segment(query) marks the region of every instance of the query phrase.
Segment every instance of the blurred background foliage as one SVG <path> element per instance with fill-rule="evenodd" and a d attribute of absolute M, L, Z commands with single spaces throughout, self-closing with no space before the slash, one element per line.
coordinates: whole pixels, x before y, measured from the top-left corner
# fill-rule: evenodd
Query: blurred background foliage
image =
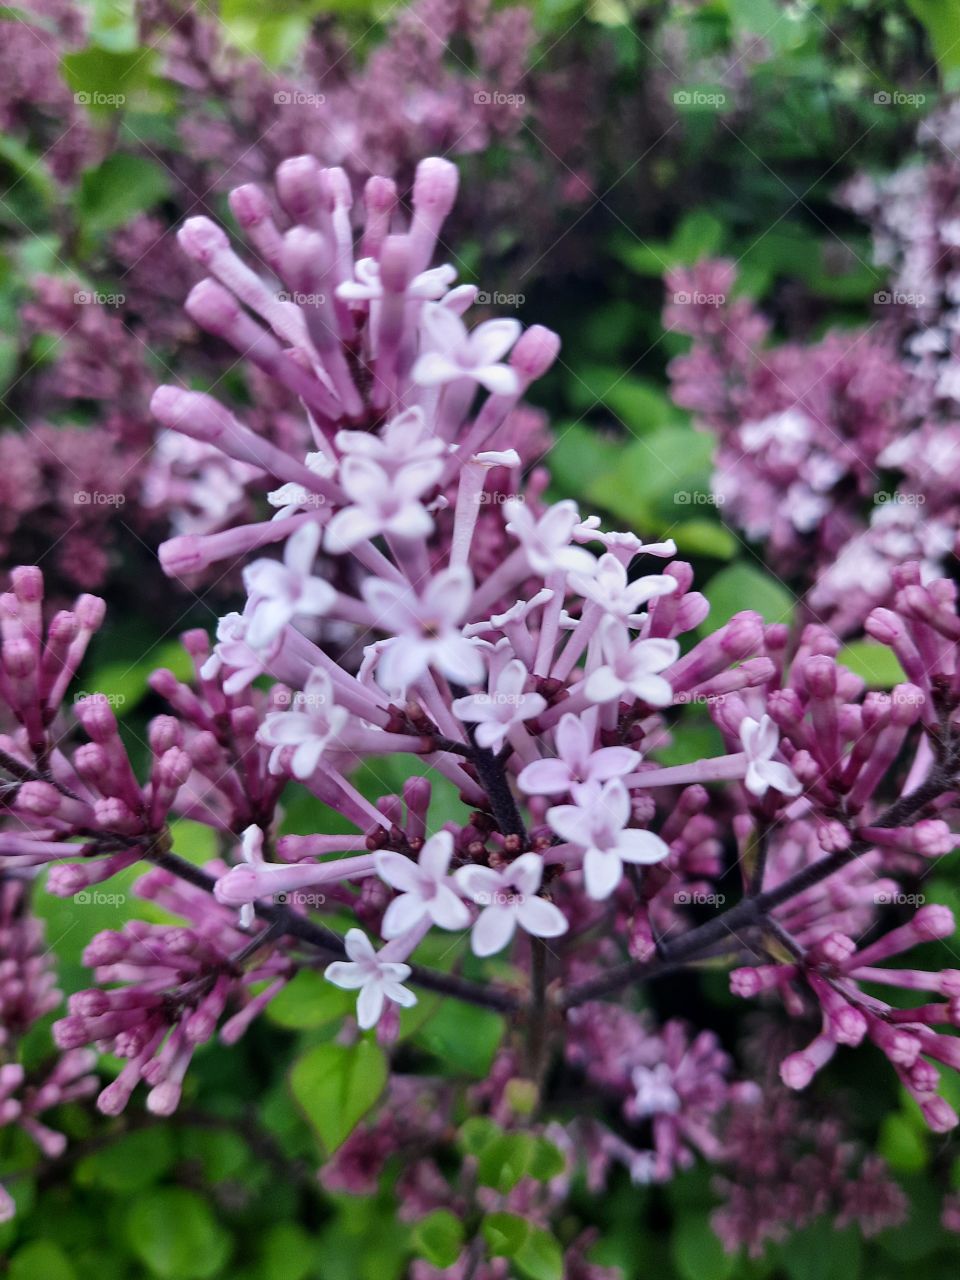
<path fill-rule="evenodd" d="M 773 620 L 789 617 L 794 601 L 708 503 L 678 508 L 676 491 L 709 494 L 711 443 L 668 398 L 664 366 L 686 341 L 661 326 L 664 272 L 722 254 L 739 262 L 739 289 L 761 301 L 780 335 L 811 336 L 868 318 L 885 275 L 873 263 L 868 232 L 835 196 L 855 173 L 889 171 L 909 158 L 920 118 L 960 86 L 960 13 L 954 0 L 653 0 L 535 0 L 533 66 L 523 84 L 539 108 L 510 135 L 461 161 L 471 201 L 455 242 L 463 273 L 489 292 L 513 296 L 522 321 L 547 321 L 564 337 L 563 356 L 538 397 L 553 422 L 553 489 L 655 537 L 672 536 L 695 563 L 719 621 L 748 602 Z M 383 1078 L 375 1049 L 361 1061 L 331 1043 L 342 994 L 303 975 L 237 1047 L 199 1053 L 183 1109 L 173 1121 L 155 1122 L 133 1108 L 117 1121 L 72 1108 L 60 1125 L 73 1141 L 65 1156 L 11 1182 L 21 1214 L 0 1228 L 0 1272 L 13 1280 L 215 1280 L 388 1280 L 405 1275 L 415 1256 L 441 1266 L 459 1239 L 456 1221 L 399 1222 L 388 1175 L 375 1198 L 330 1194 L 316 1179 L 323 1153 L 342 1138 L 336 1117 L 358 1120 L 379 1096 Z M 144 214 L 172 227 L 184 214 L 181 128 L 193 98 L 169 72 L 134 0 L 83 0 L 87 29 L 59 59 L 60 73 L 80 114 L 75 126 L 104 139 L 96 161 L 64 176 L 51 154 L 57 107 L 9 119 L 0 147 L 0 408 L 4 433 L 25 430 L 26 405 L 56 352 L 55 335 L 25 331 L 19 318 L 41 272 L 122 293 L 126 284 L 112 245 L 118 230 Z M 954 1280 L 960 1251 L 937 1223 L 943 1185 L 960 1189 L 960 1163 L 865 1056 L 849 1055 L 839 1077 L 873 1128 L 867 1135 L 901 1177 L 913 1203 L 910 1222 L 868 1243 L 821 1220 L 758 1260 L 727 1256 L 709 1229 L 710 1171 L 699 1168 L 658 1190 L 622 1184 L 600 1203 L 575 1186 L 561 1240 L 592 1223 L 599 1231 L 595 1257 L 633 1277 L 667 1274 L 681 1279 Z M 83 683 L 117 697 L 131 744 L 155 710 L 146 677 L 156 665 L 187 672 L 175 632 L 211 620 L 192 598 L 160 582 L 150 532 L 122 527 L 105 584 L 114 618 L 96 645 Z M 381 45 L 397 6 L 360 0 L 223 0 L 216 13 L 227 45 L 275 72 L 295 67 L 312 32 L 332 32 L 359 64 Z M 435 1073 L 482 1080 L 502 1031 L 499 1018 L 424 1003 L 407 1029 L 410 1061 Z M 90 936 L 132 913 L 133 901 L 76 910 L 40 895 L 67 994 L 84 984 L 80 955 Z M 550 105 L 535 80 L 559 78 L 586 116 L 578 155 L 557 155 L 548 145 Z M 673 1012 L 707 996 L 718 1028 L 733 1020 L 723 982 L 707 975 L 663 982 L 653 997 Z M 499 174 L 523 175 L 539 166 L 549 169 L 566 198 L 534 210 L 521 180 L 484 210 Z M 526 1239 L 510 1265 L 526 1280 L 561 1280 L 555 1240 Z M 43 39 L 56 15 L 47 5 L 26 3 L 0 9 L 2 28 L 28 25 Z M 0 1139 L 0 1177 L 30 1166 L 36 1152 L 5 1130 Z M 99 403 L 78 397 L 50 409 L 54 421 L 93 425 Z M 204 829 L 183 823 L 177 850 L 199 862 L 213 855 Z M 143 358 L 159 379 L 176 343 L 151 343 Z M 927 888 L 928 899 L 960 907 L 958 886 L 944 879 Z M 49 1018 L 25 1047 L 38 1061 L 49 1049 Z M 222 191 L 211 184 L 201 203 L 229 222 Z M 314 830 L 314 816 L 290 806 L 288 830 Z M 506 1175 L 512 1152 L 491 1156 L 493 1181 Z M 100 99 L 124 96 L 121 110 Z"/>

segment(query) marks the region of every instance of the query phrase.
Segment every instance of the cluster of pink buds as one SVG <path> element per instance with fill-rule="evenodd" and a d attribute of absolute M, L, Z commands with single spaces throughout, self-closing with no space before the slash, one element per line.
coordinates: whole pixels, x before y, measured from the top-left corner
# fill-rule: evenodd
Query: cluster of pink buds
<path fill-rule="evenodd" d="M 96 1089 L 97 1079 L 91 1073 L 96 1063 L 96 1054 L 80 1048 L 62 1053 L 52 1066 L 35 1078 L 29 1077 L 16 1056 L 18 1040 L 61 1002 L 61 994 L 57 989 L 53 958 L 46 945 L 42 924 L 30 913 L 26 884 L 22 880 L 0 875 L 0 1128 L 15 1124 L 34 1142 L 44 1156 L 52 1159 L 63 1153 L 67 1143 L 66 1137 L 40 1120 L 41 1114 L 71 1100 L 87 1097 Z M 14 1215 L 14 1203 L 9 1193 L 0 1185 L 0 1222 Z"/>

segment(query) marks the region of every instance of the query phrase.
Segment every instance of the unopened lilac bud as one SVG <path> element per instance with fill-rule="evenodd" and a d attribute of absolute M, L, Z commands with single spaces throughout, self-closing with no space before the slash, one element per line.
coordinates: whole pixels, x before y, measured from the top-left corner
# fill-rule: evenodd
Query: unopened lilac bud
<path fill-rule="evenodd" d="M 925 1121 L 931 1130 L 936 1133 L 946 1133 L 955 1128 L 960 1121 L 953 1107 L 942 1097 L 936 1095 L 918 1100 Z"/>
<path fill-rule="evenodd" d="M 95 935 L 86 946 L 82 955 L 83 962 L 87 967 L 92 968 L 114 964 L 123 960 L 129 951 L 130 941 L 126 936 L 113 931 L 105 930 Z"/>
<path fill-rule="evenodd" d="M 230 249 L 229 238 L 221 227 L 205 216 L 196 216 L 187 219 L 177 232 L 178 243 L 187 255 L 204 266 L 208 265 L 216 253 Z"/>
<path fill-rule="evenodd" d="M 807 1087 L 817 1070 L 817 1065 L 808 1058 L 805 1052 L 801 1051 L 790 1055 L 780 1063 L 780 1076 L 782 1081 L 787 1088 L 798 1091 Z"/>
<path fill-rule="evenodd" d="M 541 325 L 533 325 L 522 333 L 513 348 L 509 360 L 510 365 L 516 369 L 521 378 L 528 382 L 538 379 L 544 376 L 554 363 L 559 353 L 561 344 L 559 335 Z"/>
<path fill-rule="evenodd" d="M 93 694 L 80 699 L 75 704 L 76 714 L 86 733 L 95 743 L 104 744 L 116 736 L 118 731 L 116 717 L 106 697 L 101 694 Z"/>
<path fill-rule="evenodd" d="M 147 1110 L 153 1115 L 167 1117 L 174 1114 L 179 1104 L 182 1090 L 180 1084 L 175 1081 L 166 1081 L 153 1088 L 147 1096 L 146 1101 Z"/>
<path fill-rule="evenodd" d="M 14 592 L 20 602 L 26 604 L 35 604 L 42 600 L 44 584 L 42 571 L 37 566 L 18 566 L 11 571 L 11 579 Z"/>
<path fill-rule="evenodd" d="M 154 754 L 160 756 L 171 747 L 183 745 L 183 726 L 175 717 L 167 715 L 161 715 L 154 718 L 150 723 L 148 729 L 148 740 Z"/>
<path fill-rule="evenodd" d="M 214 280 L 207 278 L 195 285 L 189 294 L 184 304 L 185 311 L 198 326 L 219 337 L 228 338 L 241 318 L 241 308 L 234 295 Z M 156 409 L 152 409 L 156 415 L 160 416 Z"/>
<path fill-rule="evenodd" d="M 836 665 L 832 659 L 824 655 L 815 655 L 808 660 L 803 668 L 808 688 L 813 696 L 820 699 L 828 699 L 833 697 L 837 688 L 837 674 Z"/>
<path fill-rule="evenodd" d="M 60 807 L 62 796 L 55 786 L 44 781 L 27 781 L 18 788 L 15 807 L 18 811 L 38 817 L 48 817 L 56 813 Z"/>
<path fill-rule="evenodd" d="M 171 789 L 177 789 L 185 784 L 189 778 L 193 768 L 191 757 L 187 752 L 178 747 L 172 747 L 165 751 L 155 767 L 158 784 Z"/>
<path fill-rule="evenodd" d="M 228 197 L 229 206 L 240 226 L 246 230 L 252 229 L 272 217 L 272 213 L 269 200 L 261 189 L 254 184 L 245 184 L 231 190 Z"/>
<path fill-rule="evenodd" d="M 429 215 L 437 219 L 438 225 L 450 212 L 455 202 L 459 183 L 459 175 L 456 165 L 439 157 L 428 157 L 419 162 L 416 171 L 413 186 L 412 199 L 415 213 L 419 215 Z"/>
<path fill-rule="evenodd" d="M 937 904 L 930 904 L 920 907 L 910 924 L 922 940 L 940 940 L 951 936 L 955 930 L 955 920 L 952 912 L 948 907 Z"/>
<path fill-rule="evenodd" d="M 312 155 L 302 155 L 284 160 L 277 169 L 275 179 L 277 194 L 284 209 L 295 224 L 314 225 L 318 215 L 321 200 L 320 181 L 320 165 Z"/>

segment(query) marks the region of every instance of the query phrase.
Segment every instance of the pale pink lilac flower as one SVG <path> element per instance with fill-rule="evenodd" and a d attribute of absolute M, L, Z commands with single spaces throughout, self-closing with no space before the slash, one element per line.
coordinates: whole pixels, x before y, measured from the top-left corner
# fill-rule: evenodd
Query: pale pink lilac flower
<path fill-rule="evenodd" d="M 385 939 L 394 939 L 407 932 L 426 918 L 439 927 L 448 930 L 462 930 L 470 924 L 470 912 L 458 895 L 449 873 L 450 862 L 453 855 L 453 837 L 448 831 L 440 831 L 425 842 L 416 861 L 395 852 L 382 851 L 375 854 L 375 864 L 378 875 L 401 894 L 389 904 L 383 920 L 382 934 Z"/>
<path fill-rule="evenodd" d="M 547 811 L 547 820 L 557 835 L 583 851 L 583 867 L 585 886 L 590 897 L 599 900 L 609 897 L 620 883 L 624 862 L 637 865 L 652 865 L 669 856 L 669 848 L 660 837 L 651 831 L 627 828 L 630 817 L 630 797 L 621 779 L 613 779 L 580 795 L 580 804 L 555 806 Z"/>
<path fill-rule="evenodd" d="M 348 961 L 337 961 L 327 966 L 324 975 L 331 983 L 346 990 L 357 990 L 357 1021 L 362 1030 L 369 1030 L 378 1024 L 388 1001 L 405 1008 L 411 1007 L 417 1003 L 416 995 L 403 985 L 412 971 L 406 963 L 384 960 L 379 957 L 368 937 L 360 929 L 349 929 L 344 940 Z"/>
<path fill-rule="evenodd" d="M 542 938 L 556 938 L 567 932 L 569 926 L 565 917 L 556 905 L 537 895 L 543 875 L 543 860 L 536 853 L 523 854 L 503 870 L 477 866 L 462 867 L 455 874 L 457 885 L 482 909 L 471 931 L 471 946 L 475 954 L 482 957 L 501 951 L 511 941 L 518 926 L 531 936 Z"/>

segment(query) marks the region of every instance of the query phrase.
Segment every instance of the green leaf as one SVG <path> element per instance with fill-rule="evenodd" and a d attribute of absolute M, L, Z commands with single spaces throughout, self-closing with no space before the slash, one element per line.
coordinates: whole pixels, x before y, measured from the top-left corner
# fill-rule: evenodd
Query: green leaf
<path fill-rule="evenodd" d="M 563 1171 L 566 1162 L 559 1150 L 547 1140 L 526 1132 L 503 1133 L 484 1143 L 478 1154 L 478 1178 L 481 1184 L 492 1187 L 505 1194 L 512 1190 L 525 1176 L 541 1181 L 549 1181 Z"/>
<path fill-rule="evenodd" d="M 715 559 L 728 560 L 735 556 L 739 545 L 737 539 L 730 529 L 717 521 L 704 518 L 684 521 L 671 527 L 669 533 L 676 543 L 680 553 L 684 555 L 708 556 Z"/>
<path fill-rule="evenodd" d="M 447 1000 L 440 1006 L 435 1015 L 413 1036 L 413 1041 L 427 1049 L 436 1056 L 449 1074 L 467 1074 L 480 1078 L 487 1075 L 504 1033 L 505 1026 L 504 1019 L 496 1013 Z"/>
<path fill-rule="evenodd" d="M 560 1244 L 552 1234 L 539 1228 L 531 1227 L 527 1236 L 514 1256 L 514 1261 L 520 1272 L 530 1280 L 562 1280 L 563 1272 L 563 1259 Z"/>
<path fill-rule="evenodd" d="M 266 1015 L 269 1020 L 280 1026 L 295 1030 L 315 1029 L 339 1020 L 354 1008 L 354 996 L 330 983 L 318 971 L 305 969 L 300 971 L 271 1001 L 267 1008 Z"/>
<path fill-rule="evenodd" d="M 225 1264 L 230 1254 L 231 1238 L 217 1222 L 207 1202 L 194 1192 L 178 1187 L 164 1187 L 141 1197 L 131 1205 L 126 1218 L 126 1237 L 130 1249 L 152 1274 L 164 1280 L 204 1280 L 215 1275 Z"/>
<path fill-rule="evenodd" d="M 512 1257 L 521 1249 L 529 1233 L 530 1227 L 526 1220 L 516 1215 L 504 1212 L 488 1214 L 481 1223 L 481 1230 L 491 1256 L 495 1257 L 499 1256 Z"/>
<path fill-rule="evenodd" d="M 736 1255 L 726 1253 L 721 1242 L 711 1229 L 707 1215 L 700 1209 L 679 1214 L 671 1237 L 671 1254 L 679 1276 L 686 1280 L 726 1280 L 732 1273 L 736 1260 Z"/>
<path fill-rule="evenodd" d="M 635 528 L 658 529 L 673 525 L 695 510 L 710 506 L 710 475 L 714 440 L 709 435 L 683 426 L 673 426 L 660 429 L 636 441 L 621 452 L 615 467 L 587 486 L 586 497 Z"/>
<path fill-rule="evenodd" d="M 738 563 L 721 570 L 706 585 L 704 593 L 712 608 L 703 628 L 712 632 L 727 622 L 735 614 L 746 609 L 760 613 L 767 623 L 790 622 L 795 602 L 791 593 L 775 578 L 753 565 Z"/>
<path fill-rule="evenodd" d="M 294 1064 L 290 1077 L 291 1088 L 296 1100 L 317 1134 L 327 1154 L 331 1154 L 343 1143 L 366 1113 L 373 1107 L 386 1085 L 388 1073 L 386 1060 L 380 1048 L 370 1039 L 361 1039 L 355 1045 L 322 1044 L 310 1050 Z"/>
<path fill-rule="evenodd" d="M 411 1242 L 415 1253 L 436 1267 L 442 1269 L 452 1266 L 460 1256 L 464 1238 L 464 1230 L 461 1222 L 450 1210 L 438 1209 L 416 1223 L 413 1229 Z"/>
<path fill-rule="evenodd" d="M 125 107 L 130 97 L 149 84 L 151 77 L 151 57 L 145 50 L 117 51 L 92 46 L 65 56 L 61 61 L 61 70 L 69 86 L 76 93 L 78 102 L 94 112 L 110 112 Z"/>
<path fill-rule="evenodd" d="M 10 1260 L 9 1269 L 7 1273 L 9 1280 L 37 1280 L 41 1277 L 45 1280 L 76 1280 L 77 1274 L 67 1255 L 58 1245 L 38 1238 L 19 1248 Z"/>
<path fill-rule="evenodd" d="M 91 13 L 89 33 L 91 42 L 103 49 L 117 53 L 125 53 L 137 50 L 139 46 L 138 29 L 134 0 L 91 0 Z"/>
<path fill-rule="evenodd" d="M 876 689 L 889 689 L 907 678 L 894 652 L 884 645 L 867 641 L 855 641 L 845 646 L 836 657 L 838 661 L 864 680 L 868 687 Z"/>
<path fill-rule="evenodd" d="M 929 1162 L 929 1154 L 924 1134 L 908 1115 L 902 1112 L 892 1112 L 883 1117 L 877 1147 L 878 1153 L 882 1155 L 895 1173 L 907 1174 L 921 1172 Z"/>
<path fill-rule="evenodd" d="M 132 1194 L 143 1190 L 159 1181 L 175 1163 L 176 1155 L 171 1130 L 165 1127 L 156 1127 L 133 1132 L 121 1136 L 107 1146 L 82 1159 L 75 1169 L 75 1179 L 80 1186 L 98 1187 L 114 1192 Z"/>
<path fill-rule="evenodd" d="M 960 69 L 960 12 L 954 0 L 908 0 L 909 7 L 926 29 L 932 51 L 939 65 L 942 80 L 951 88 L 956 88 L 956 79 L 950 74 Z"/>
<path fill-rule="evenodd" d="M 95 233 L 107 232 L 129 221 L 134 215 L 148 210 L 170 195 L 171 187 L 170 177 L 160 165 L 142 156 L 114 152 L 98 168 L 84 172 L 79 193 L 78 211 L 86 229 Z"/>
<path fill-rule="evenodd" d="M 258 1274 L 264 1280 L 305 1280 L 316 1274 L 315 1243 L 311 1236 L 296 1222 L 282 1222 L 270 1227 L 263 1238 L 261 1267 Z"/>

